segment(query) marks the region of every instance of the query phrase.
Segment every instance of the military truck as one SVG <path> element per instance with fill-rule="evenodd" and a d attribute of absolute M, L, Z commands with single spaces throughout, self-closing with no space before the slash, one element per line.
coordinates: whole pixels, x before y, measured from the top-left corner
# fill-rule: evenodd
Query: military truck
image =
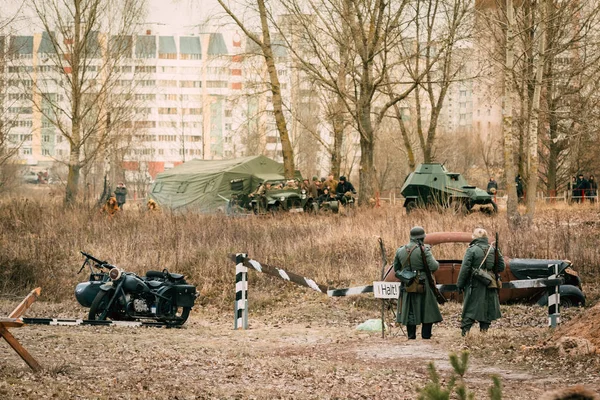
<path fill-rule="evenodd" d="M 312 205 L 313 199 L 309 197 L 305 190 L 300 188 L 300 180 L 270 180 L 263 183 L 264 188 L 254 195 L 251 201 L 251 207 L 255 214 L 261 214 L 267 212 L 275 213 L 280 211 L 297 212 L 311 211 L 313 207 Z"/>
<path fill-rule="evenodd" d="M 448 171 L 442 163 L 425 163 L 419 165 L 406 179 L 401 190 L 401 194 L 405 199 L 404 206 L 408 214 L 416 208 L 437 207 L 452 207 L 458 211 L 469 212 L 477 206 L 482 209 L 493 213 L 497 212 L 497 206 L 490 194 L 483 190 L 470 185 L 461 174 Z"/>

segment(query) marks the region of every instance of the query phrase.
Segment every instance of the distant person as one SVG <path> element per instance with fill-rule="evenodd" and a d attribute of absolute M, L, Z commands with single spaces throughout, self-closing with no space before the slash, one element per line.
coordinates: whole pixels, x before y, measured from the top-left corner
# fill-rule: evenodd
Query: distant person
<path fill-rule="evenodd" d="M 116 196 L 114 193 L 112 193 L 101 209 L 101 213 L 102 212 L 107 214 L 109 218 L 112 218 L 119 210 L 119 208 Z"/>
<path fill-rule="evenodd" d="M 323 186 L 325 187 L 329 187 L 329 190 L 333 193 L 337 193 L 337 187 L 338 181 L 335 180 L 333 175 L 331 174 L 330 174 L 327 179 L 324 183 Z"/>
<path fill-rule="evenodd" d="M 343 205 L 347 204 L 348 199 L 352 197 L 352 195 L 356 194 L 356 191 L 353 185 L 347 180 L 345 176 L 341 176 L 336 188 L 336 195 Z"/>
<path fill-rule="evenodd" d="M 149 199 L 147 203 L 147 211 L 151 212 L 155 212 L 159 211 L 159 207 L 157 203 L 153 199 Z"/>
<path fill-rule="evenodd" d="M 516 187 L 518 201 L 519 203 L 523 202 L 524 198 L 524 191 L 523 182 L 520 174 L 518 174 L 515 179 L 515 183 Z"/>
<path fill-rule="evenodd" d="M 123 210 L 123 206 L 126 202 L 127 192 L 128 192 L 123 182 L 119 182 L 119 183 L 116 189 L 115 188 L 115 193 L 119 209 Z"/>
<path fill-rule="evenodd" d="M 317 199 L 319 195 L 319 191 L 320 183 L 317 176 L 313 176 L 308 191 L 309 197 L 312 197 L 313 199 Z"/>
<path fill-rule="evenodd" d="M 595 202 L 597 197 L 597 183 L 593 175 L 590 175 L 589 179 L 588 180 L 588 187 L 587 198 L 588 196 L 591 202 Z"/>
<path fill-rule="evenodd" d="M 496 195 L 498 189 L 498 185 L 494 178 L 495 177 L 490 177 L 487 186 L 487 193 L 491 195 Z"/>
<path fill-rule="evenodd" d="M 581 202 L 584 200 L 586 193 L 587 188 L 588 190 L 588 181 L 587 181 L 582 173 L 579 173 L 577 178 L 576 183 L 577 202 Z"/>
<path fill-rule="evenodd" d="M 487 332 L 492 321 L 501 318 L 498 290 L 487 285 L 474 276 L 474 271 L 478 269 L 484 270 L 495 278 L 493 270 L 499 273 L 505 270 L 505 264 L 502 254 L 498 253 L 498 261 L 496 266 L 495 247 L 489 244 L 487 230 L 480 228 L 475 228 L 472 234 L 472 240 L 464 256 L 457 281 L 457 288 L 464 293 L 461 328 L 461 333 L 464 337 L 470 330 L 475 321 L 479 322 L 480 331 Z"/>
<path fill-rule="evenodd" d="M 393 264 L 396 277 L 404 270 L 414 271 L 417 273 L 415 286 L 416 291 L 403 284 L 401 299 L 401 312 L 397 318 L 397 322 L 407 326 L 408 340 L 416 339 L 416 325 L 422 325 L 421 334 L 422 339 L 431 339 L 433 323 L 442 322 L 442 316 L 434 293 L 426 277 L 424 258 L 431 274 L 439 268 L 439 264 L 435 259 L 428 246 L 423 246 L 423 241 L 426 235 L 424 229 L 418 225 L 410 229 L 410 239 L 409 243 L 399 248 L 396 252 Z M 421 253 L 423 248 L 424 255 Z"/>

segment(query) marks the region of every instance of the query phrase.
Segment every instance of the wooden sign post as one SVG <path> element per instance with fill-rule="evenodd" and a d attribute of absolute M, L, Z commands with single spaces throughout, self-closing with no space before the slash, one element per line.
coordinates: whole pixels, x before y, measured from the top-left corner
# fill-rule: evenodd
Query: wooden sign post
<path fill-rule="evenodd" d="M 26 350 L 8 330 L 8 328 L 18 328 L 24 325 L 23 321 L 20 318 L 39 296 L 41 292 L 41 288 L 36 288 L 30 292 L 26 298 L 11 312 L 7 318 L 0 317 L 0 336 L 4 338 L 8 343 L 29 366 L 32 370 L 37 371 L 41 370 L 41 366 L 39 364 Z"/>

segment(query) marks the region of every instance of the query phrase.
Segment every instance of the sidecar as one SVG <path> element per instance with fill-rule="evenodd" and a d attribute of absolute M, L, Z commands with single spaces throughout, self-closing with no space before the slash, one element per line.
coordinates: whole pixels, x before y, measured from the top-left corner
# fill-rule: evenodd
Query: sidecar
<path fill-rule="evenodd" d="M 100 290 L 100 286 L 109 280 L 108 275 L 106 275 L 105 279 L 92 281 L 88 281 L 77 284 L 75 291 L 75 295 L 78 302 L 83 306 L 89 308 Z"/>

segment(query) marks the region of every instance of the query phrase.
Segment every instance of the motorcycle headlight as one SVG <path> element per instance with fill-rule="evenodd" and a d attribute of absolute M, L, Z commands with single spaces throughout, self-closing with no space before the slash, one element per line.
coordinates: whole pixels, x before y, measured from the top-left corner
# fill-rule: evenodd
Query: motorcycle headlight
<path fill-rule="evenodd" d="M 304 188 L 301 192 L 302 194 L 306 194 L 306 190 Z"/>
<path fill-rule="evenodd" d="M 120 279 L 122 272 L 121 270 L 117 268 L 110 269 L 109 276 L 112 281 Z"/>
<path fill-rule="evenodd" d="M 285 197 L 283 196 L 281 196 L 280 199 L 280 201 L 283 201 L 281 202 L 285 201 Z"/>

